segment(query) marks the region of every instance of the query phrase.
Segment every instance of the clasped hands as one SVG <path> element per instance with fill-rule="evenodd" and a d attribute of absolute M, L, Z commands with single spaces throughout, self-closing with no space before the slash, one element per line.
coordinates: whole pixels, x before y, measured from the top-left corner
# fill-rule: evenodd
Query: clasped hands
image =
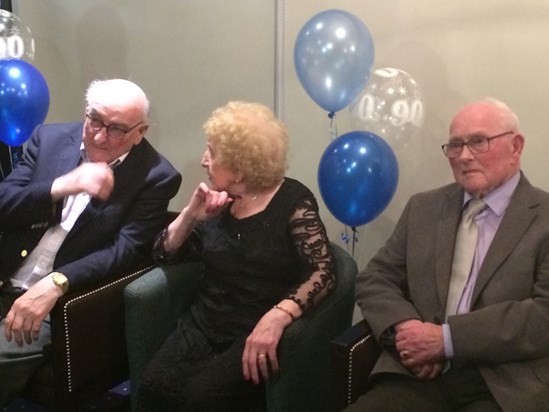
<path fill-rule="evenodd" d="M 402 322 L 396 325 L 395 347 L 402 363 L 410 372 L 418 378 L 424 380 L 434 379 L 442 372 L 445 360 L 444 355 L 444 342 L 441 326 L 431 323 L 413 319 Z"/>

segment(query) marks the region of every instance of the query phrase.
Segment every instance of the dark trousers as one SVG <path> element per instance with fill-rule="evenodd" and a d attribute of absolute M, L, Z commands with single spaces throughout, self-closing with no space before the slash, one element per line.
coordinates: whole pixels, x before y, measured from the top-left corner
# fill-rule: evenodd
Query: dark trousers
<path fill-rule="evenodd" d="M 345 412 L 419 412 L 495 412 L 502 411 L 490 392 L 478 369 L 471 367 L 465 368 L 451 368 L 444 374 L 434 380 L 426 381 L 420 381 L 404 375 L 394 374 L 387 374 L 379 375 L 374 379 L 372 388 L 346 409 Z"/>
<path fill-rule="evenodd" d="M 137 412 L 173 412 L 182 411 L 189 412 L 258 411 L 265 410 L 264 385 L 255 385 L 250 381 L 244 381 L 241 360 L 245 341 L 244 337 L 225 347 L 217 347 L 211 344 L 189 318 L 181 319 L 178 329 L 171 334 L 160 350 L 152 359 L 145 371 L 142 383 L 138 390 Z"/>

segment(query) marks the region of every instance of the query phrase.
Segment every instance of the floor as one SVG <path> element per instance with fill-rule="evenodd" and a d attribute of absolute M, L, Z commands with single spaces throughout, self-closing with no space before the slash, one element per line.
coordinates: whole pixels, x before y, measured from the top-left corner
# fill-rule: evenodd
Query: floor
<path fill-rule="evenodd" d="M 77 412 L 129 412 L 129 396 L 130 394 L 128 381 L 124 383 L 115 388 L 114 388 L 95 401 L 85 405 L 77 409 Z M 28 412 L 56 412 L 41 406 L 22 399 L 16 399 L 9 405 L 0 409 L 0 412 L 19 412 L 23 411 Z"/>

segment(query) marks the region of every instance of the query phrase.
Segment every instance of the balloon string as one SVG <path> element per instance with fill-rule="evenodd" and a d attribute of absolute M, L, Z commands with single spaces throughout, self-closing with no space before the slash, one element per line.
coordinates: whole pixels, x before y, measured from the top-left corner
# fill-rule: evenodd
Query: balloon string
<path fill-rule="evenodd" d="M 336 117 L 334 112 L 330 112 L 328 115 L 328 116 L 330 119 L 330 125 L 329 130 L 331 138 L 331 140 L 333 140 L 338 137 Z"/>
<path fill-rule="evenodd" d="M 357 237 L 358 232 L 355 225 L 351 229 L 353 233 L 352 237 L 351 250 L 352 257 L 354 258 L 355 250 L 355 244 L 358 243 L 358 235 Z M 345 224 L 344 228 L 344 232 L 342 232 L 340 236 L 342 241 L 347 245 L 347 250 L 348 250 L 350 238 L 348 232 L 348 228 Z"/>
<path fill-rule="evenodd" d="M 14 153 L 12 153 L 12 147 L 10 146 L 8 146 L 9 153 L 10 165 L 10 172 L 13 171 L 14 165 L 13 159 L 14 155 Z"/>
<path fill-rule="evenodd" d="M 352 226 L 351 228 L 353 232 L 352 243 L 352 256 L 354 259 L 355 255 L 355 245 L 358 241 L 357 237 L 357 233 L 356 226 Z"/>

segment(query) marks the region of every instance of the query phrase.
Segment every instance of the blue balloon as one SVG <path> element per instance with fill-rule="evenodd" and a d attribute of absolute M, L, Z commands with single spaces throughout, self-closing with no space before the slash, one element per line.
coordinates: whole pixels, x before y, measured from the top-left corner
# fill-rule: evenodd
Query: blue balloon
<path fill-rule="evenodd" d="M 338 220 L 346 225 L 353 227 L 365 224 L 376 218 L 385 208 L 392 198 L 397 188 L 399 171 L 397 160 L 390 146 L 380 137 L 372 133 L 360 131 L 353 131 L 336 138 L 326 149 L 320 161 L 318 172 L 318 182 L 321 195 L 328 209 Z"/>
<path fill-rule="evenodd" d="M 34 128 L 45 120 L 49 107 L 49 89 L 43 76 L 35 67 L 26 61 L 15 59 L 0 60 L 0 141 L 10 146 L 19 146 L 29 139 Z"/>
<path fill-rule="evenodd" d="M 367 83 L 374 60 L 374 48 L 371 36 L 367 28 L 362 21 L 352 14 L 342 10 L 327 10 L 316 15 L 304 24 L 297 37 L 294 49 L 294 63 L 299 80 L 307 93 L 319 106 L 328 111 L 334 113 L 350 104 L 358 95 Z"/>

